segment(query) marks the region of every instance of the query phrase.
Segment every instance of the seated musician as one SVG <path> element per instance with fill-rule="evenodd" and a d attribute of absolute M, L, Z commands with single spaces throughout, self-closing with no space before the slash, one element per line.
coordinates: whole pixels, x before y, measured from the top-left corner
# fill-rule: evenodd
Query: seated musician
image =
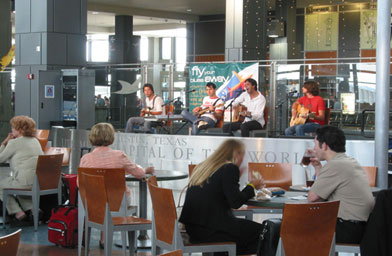
<path fill-rule="evenodd" d="M 196 135 L 200 133 L 200 129 L 206 129 L 211 127 L 215 127 L 216 124 L 223 116 L 224 103 L 222 99 L 218 98 L 216 94 L 216 85 L 210 82 L 206 84 L 206 91 L 208 96 L 204 97 L 202 105 L 193 109 L 193 114 L 192 114 L 185 110 L 182 111 L 181 114 L 185 119 L 192 123 L 192 135 Z"/>
<path fill-rule="evenodd" d="M 152 121 L 148 121 L 143 118 L 152 115 L 159 115 L 163 114 L 163 99 L 160 97 L 154 94 L 154 89 L 152 85 L 147 83 L 143 87 L 143 91 L 146 98 L 145 100 L 145 104 L 146 108 L 141 110 L 140 117 L 133 117 L 129 118 L 126 125 L 125 132 L 133 132 L 134 127 L 135 125 L 142 126 L 143 126 L 142 132 L 143 131 L 147 133 L 151 133 Z"/>
<path fill-rule="evenodd" d="M 257 81 L 251 78 L 245 79 L 245 86 L 246 92 L 242 93 L 233 103 L 233 107 L 237 108 L 239 104 L 246 107 L 247 110 L 239 113 L 240 117 L 238 121 L 226 124 L 223 127 L 223 132 L 227 133 L 228 131 L 230 134 L 234 131 L 241 129 L 241 137 L 249 137 L 250 130 L 262 129 L 265 123 L 264 116 L 264 110 L 266 102 L 265 98 L 257 89 Z"/>
<path fill-rule="evenodd" d="M 315 132 L 317 128 L 325 124 L 325 103 L 323 99 L 319 96 L 319 84 L 314 81 L 308 81 L 304 83 L 302 90 L 304 96 L 298 99 L 292 106 L 292 117 L 291 126 L 285 130 L 285 136 L 305 136 L 305 133 Z M 298 109 L 302 107 L 303 106 L 301 113 Z"/>

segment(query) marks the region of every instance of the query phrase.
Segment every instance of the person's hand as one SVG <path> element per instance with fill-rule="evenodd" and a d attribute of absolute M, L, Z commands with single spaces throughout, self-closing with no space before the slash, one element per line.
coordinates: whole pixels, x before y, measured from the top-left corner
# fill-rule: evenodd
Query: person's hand
<path fill-rule="evenodd" d="M 201 110 L 201 108 L 199 107 L 197 107 L 193 109 L 193 113 L 195 113 L 195 114 Z"/>
<path fill-rule="evenodd" d="M 255 173 L 259 174 L 257 176 L 253 174 L 253 171 L 252 173 L 250 183 L 254 185 L 257 190 L 262 188 L 265 187 L 264 180 L 261 175 L 257 172 Z"/>
<path fill-rule="evenodd" d="M 314 156 L 310 158 L 311 163 L 314 168 L 316 172 L 316 175 L 317 177 L 322 167 L 321 163 L 319 159 L 316 157 Z"/>
<path fill-rule="evenodd" d="M 9 133 L 7 137 L 3 140 L 2 145 L 6 146 L 9 140 L 15 139 L 15 138 L 12 133 Z"/>
<path fill-rule="evenodd" d="M 210 112 L 214 112 L 215 110 L 215 106 L 209 106 L 209 110 Z"/>
<path fill-rule="evenodd" d="M 154 167 L 147 167 L 145 170 L 146 174 L 153 174 L 155 170 Z"/>

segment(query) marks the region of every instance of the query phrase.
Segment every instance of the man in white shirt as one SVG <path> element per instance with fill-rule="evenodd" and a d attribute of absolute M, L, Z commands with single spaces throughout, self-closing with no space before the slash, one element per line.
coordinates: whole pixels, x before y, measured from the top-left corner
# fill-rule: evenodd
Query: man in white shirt
<path fill-rule="evenodd" d="M 216 85 L 210 82 L 206 84 L 206 91 L 208 96 L 204 97 L 202 105 L 193 109 L 193 115 L 187 111 L 183 110 L 181 114 L 185 119 L 192 123 L 192 135 L 196 135 L 200 133 L 200 129 L 204 129 L 212 127 L 215 127 L 216 124 L 223 116 L 224 103 L 222 99 L 218 98 L 216 94 Z"/>
<path fill-rule="evenodd" d="M 246 92 L 242 93 L 238 98 L 234 100 L 233 105 L 235 110 L 239 104 L 246 107 L 248 111 L 239 113 L 245 119 L 241 122 L 239 121 L 226 124 L 223 127 L 223 132 L 232 134 L 232 131 L 237 131 L 235 130 L 241 129 L 241 137 L 249 137 L 250 130 L 262 129 L 265 123 L 264 116 L 264 110 L 266 102 L 265 98 L 257 89 L 257 81 L 249 77 L 245 82 L 245 86 Z"/>
<path fill-rule="evenodd" d="M 127 123 L 126 125 L 125 132 L 133 132 L 134 127 L 135 125 L 142 126 L 143 126 L 142 132 L 143 131 L 147 133 L 151 133 L 151 127 L 152 121 L 146 121 L 144 117 L 146 117 L 152 115 L 159 115 L 163 114 L 163 105 L 164 103 L 162 98 L 154 94 L 154 90 L 152 85 L 147 83 L 143 87 L 143 91 L 145 95 L 146 99 L 145 100 L 146 108 L 145 108 L 141 110 L 140 117 L 135 117 L 129 118 Z"/>

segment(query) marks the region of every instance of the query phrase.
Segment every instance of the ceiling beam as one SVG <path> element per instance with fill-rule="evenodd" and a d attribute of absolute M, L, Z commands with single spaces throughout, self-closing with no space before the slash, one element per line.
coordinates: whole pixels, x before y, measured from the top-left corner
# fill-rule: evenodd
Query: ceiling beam
<path fill-rule="evenodd" d="M 101 4 L 91 3 L 87 3 L 87 7 L 88 11 L 103 12 L 114 13 L 117 15 L 143 16 L 150 17 L 155 17 L 167 19 L 174 19 L 188 21 L 192 21 L 194 22 L 199 20 L 199 15 L 194 15 L 182 13 L 170 12 L 151 10 L 147 9 L 135 8 L 121 6 Z"/>

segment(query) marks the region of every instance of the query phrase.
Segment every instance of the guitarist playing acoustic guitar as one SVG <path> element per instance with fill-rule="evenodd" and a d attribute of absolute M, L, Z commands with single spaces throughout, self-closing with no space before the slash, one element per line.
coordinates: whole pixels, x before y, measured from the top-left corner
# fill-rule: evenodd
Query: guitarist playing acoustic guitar
<path fill-rule="evenodd" d="M 317 128 L 325 124 L 325 103 L 323 99 L 319 96 L 319 84 L 314 81 L 308 81 L 304 83 L 302 90 L 304 96 L 298 99 L 292 106 L 292 118 L 290 123 L 290 127 L 285 130 L 285 136 L 305 136 L 305 133 L 315 132 Z"/>
<path fill-rule="evenodd" d="M 215 127 L 216 123 L 223 118 L 223 114 L 224 104 L 223 100 L 219 98 L 216 94 L 216 85 L 210 82 L 206 84 L 206 91 L 208 96 L 204 97 L 202 105 L 193 109 L 193 114 L 192 114 L 185 110 L 182 111 L 181 114 L 186 120 L 192 123 L 192 135 L 196 135 L 199 134 L 200 129 L 204 129 L 212 127 Z"/>

